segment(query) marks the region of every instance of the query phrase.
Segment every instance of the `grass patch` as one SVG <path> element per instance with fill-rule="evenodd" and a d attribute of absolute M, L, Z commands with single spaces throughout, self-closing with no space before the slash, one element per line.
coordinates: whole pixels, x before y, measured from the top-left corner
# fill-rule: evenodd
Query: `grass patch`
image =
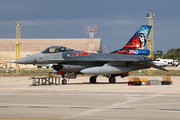
<path fill-rule="evenodd" d="M 43 69 L 39 68 L 41 69 L 21 69 L 21 73 L 20 74 L 16 73 L 16 70 L 14 69 L 10 69 L 8 74 L 7 72 L 6 74 L 6 69 L 1 69 L 0 72 L 0 77 L 18 77 L 22 76 L 20 77 L 27 76 L 31 77 L 34 76 L 47 76 L 50 74 L 48 73 L 52 71 L 52 69 Z"/>
<path fill-rule="evenodd" d="M 180 70 L 169 70 L 168 72 L 160 70 L 154 70 L 154 72 L 150 73 L 150 71 L 148 70 L 142 70 L 141 72 L 138 70 L 130 72 L 130 76 L 180 76 Z"/>
<path fill-rule="evenodd" d="M 47 76 L 49 75 L 49 71 L 50 72 L 54 69 L 48 69 L 38 68 L 36 69 L 21 69 L 21 73 L 19 74 L 17 74 L 15 69 L 10 69 L 8 74 L 7 72 L 6 74 L 6 69 L 0 69 L 0 77 L 22 77 L 29 76 L 27 77 L 38 76 Z M 153 74 L 152 72 L 151 74 L 148 70 L 144 69 L 146 70 L 140 70 L 142 72 L 138 72 L 140 71 L 138 70 L 130 72 L 130 76 L 180 76 L 180 70 L 170 70 L 167 72 L 159 70 L 154 70 Z M 85 77 L 87 76 L 88 77 L 92 75 L 83 74 L 79 74 L 76 76 L 81 77 Z"/>

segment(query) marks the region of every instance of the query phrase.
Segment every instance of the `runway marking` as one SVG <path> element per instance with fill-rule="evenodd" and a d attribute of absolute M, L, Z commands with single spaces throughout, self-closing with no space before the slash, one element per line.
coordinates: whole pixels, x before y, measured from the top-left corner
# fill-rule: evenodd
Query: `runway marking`
<path fill-rule="evenodd" d="M 17 119 L 21 119 L 25 120 L 27 119 L 30 120 L 28 119 L 36 120 L 40 120 L 38 119 L 42 120 L 40 119 L 45 120 L 88 120 L 86 119 L 69 119 L 55 118 L 1 118 L 0 116 L 0 120 L 3 119 L 11 119 L 12 120 Z"/>
<path fill-rule="evenodd" d="M 0 106 L 0 108 L 8 108 L 10 106 Z"/>
<path fill-rule="evenodd" d="M 131 96 L 130 97 L 127 101 L 123 102 L 115 103 L 107 106 L 100 109 L 93 109 L 87 110 L 78 114 L 71 116 L 65 117 L 65 118 L 80 117 L 88 116 L 94 114 L 99 114 L 97 113 L 105 110 L 110 109 L 116 108 L 114 109 L 119 110 L 121 108 L 126 108 L 125 106 L 131 103 L 140 101 L 148 99 L 151 99 L 158 96 L 160 94 L 153 94 L 153 95 L 138 97 L 140 96 L 134 97 L 133 95 L 133 100 Z M 139 110 L 135 108 L 131 108 L 133 109 L 127 109 L 130 110 Z M 143 110 L 145 110 L 144 108 Z"/>
<path fill-rule="evenodd" d="M 29 106 L 29 108 L 48 108 L 50 107 L 44 106 Z"/>
<path fill-rule="evenodd" d="M 149 110 L 164 111 L 176 111 L 180 112 L 180 109 L 160 109 L 146 108 L 122 108 L 124 107 L 120 108 L 116 107 L 115 108 L 103 107 L 79 107 L 81 106 L 73 107 L 57 107 L 43 106 L 0 106 L 0 109 L 6 108 L 4 109 L 17 108 L 45 108 L 43 109 L 52 108 L 59 108 L 74 109 L 92 109 L 96 110 L 94 109 L 98 110 L 96 109 L 103 110 L 103 109 L 106 110 L 110 109 L 119 110 Z"/>
<path fill-rule="evenodd" d="M 112 109 L 116 109 L 129 110 L 135 110 L 135 108 L 114 108 Z"/>
<path fill-rule="evenodd" d="M 71 108 L 75 108 L 86 109 L 93 109 L 90 107 L 69 107 Z"/>
<path fill-rule="evenodd" d="M 105 94 L 101 93 L 97 94 L 99 93 L 95 94 L 85 94 L 87 93 L 83 94 L 69 94 L 54 92 L 46 92 L 42 93 L 36 92 L 27 92 L 25 93 L 0 93 L 0 95 L 39 95 L 37 96 L 42 95 L 53 95 L 68 96 L 115 96 L 119 95 L 117 96 L 133 97 L 146 97 L 151 96 L 151 97 L 154 95 L 145 94 L 120 94 L 122 93 L 118 94 Z M 161 97 L 180 97 L 180 95 L 166 95 L 160 94 L 157 96 Z M 155 95 L 156 96 L 158 95 Z"/>
<path fill-rule="evenodd" d="M 180 109 L 160 109 L 158 110 L 167 111 L 180 111 Z"/>

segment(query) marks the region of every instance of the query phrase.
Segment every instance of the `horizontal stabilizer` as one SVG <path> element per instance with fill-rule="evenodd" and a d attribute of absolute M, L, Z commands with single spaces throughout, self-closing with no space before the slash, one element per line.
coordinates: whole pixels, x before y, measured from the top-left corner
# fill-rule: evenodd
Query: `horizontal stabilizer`
<path fill-rule="evenodd" d="M 167 70 L 164 68 L 160 66 L 158 66 L 150 62 L 147 62 L 148 66 L 161 70 L 169 72 L 167 71 L 169 70 Z"/>

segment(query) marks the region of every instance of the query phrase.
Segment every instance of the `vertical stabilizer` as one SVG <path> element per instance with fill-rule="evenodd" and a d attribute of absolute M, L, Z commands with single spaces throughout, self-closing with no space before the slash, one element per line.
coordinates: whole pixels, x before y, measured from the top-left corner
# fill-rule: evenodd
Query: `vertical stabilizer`
<path fill-rule="evenodd" d="M 139 55 L 148 55 L 150 51 L 148 49 L 144 49 L 145 46 L 147 42 L 150 31 L 150 30 L 152 27 L 153 26 L 143 25 L 139 28 L 139 29 L 128 42 L 122 49 L 117 50 L 111 53 L 118 54 L 124 54 Z"/>

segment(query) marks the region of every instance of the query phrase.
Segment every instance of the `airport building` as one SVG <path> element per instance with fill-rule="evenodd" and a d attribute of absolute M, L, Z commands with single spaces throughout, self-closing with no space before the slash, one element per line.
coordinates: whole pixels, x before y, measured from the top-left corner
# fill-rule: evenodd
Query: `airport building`
<path fill-rule="evenodd" d="M 40 52 L 50 46 L 63 46 L 77 50 L 89 52 L 100 53 L 102 52 L 102 48 L 101 39 L 99 38 L 75 38 L 73 39 L 21 39 L 21 58 L 26 57 L 26 54 L 29 53 L 32 55 Z M 0 39 L 0 68 L 14 68 L 15 66 L 16 65 L 12 62 L 16 60 L 16 39 Z M 37 66 L 28 65 L 24 66 L 23 64 L 22 67 L 23 68 L 33 68 Z"/>

